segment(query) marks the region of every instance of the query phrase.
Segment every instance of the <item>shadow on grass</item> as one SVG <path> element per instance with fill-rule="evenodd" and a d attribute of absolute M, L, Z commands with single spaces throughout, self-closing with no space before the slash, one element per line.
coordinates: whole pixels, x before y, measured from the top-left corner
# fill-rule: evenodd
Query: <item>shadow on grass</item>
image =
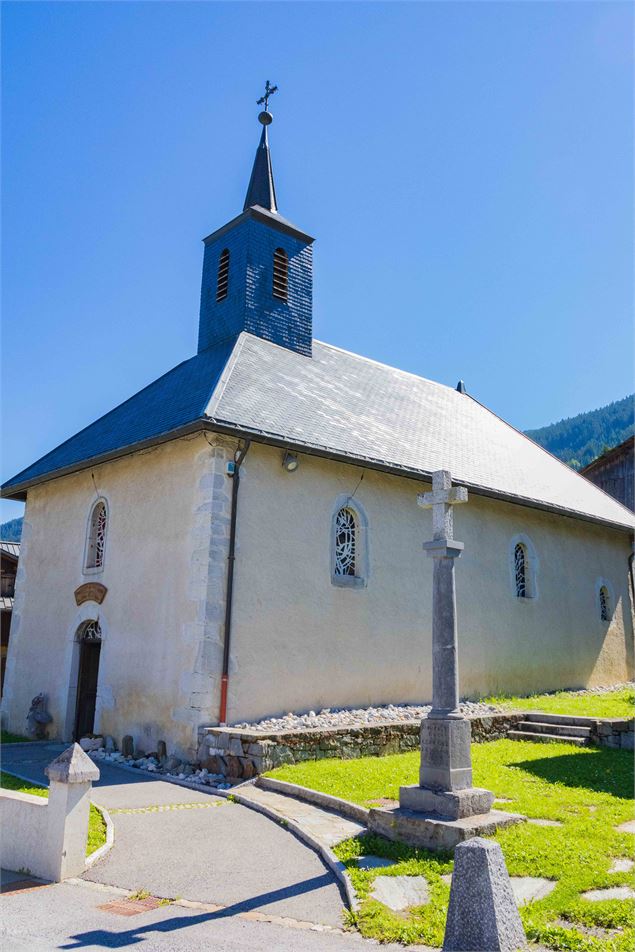
<path fill-rule="evenodd" d="M 567 754 L 517 762 L 513 765 L 552 783 L 560 783 L 570 787 L 584 788 L 626 799 L 633 799 L 632 753 L 624 750 L 611 750 L 598 748 L 581 757 L 577 754 Z"/>

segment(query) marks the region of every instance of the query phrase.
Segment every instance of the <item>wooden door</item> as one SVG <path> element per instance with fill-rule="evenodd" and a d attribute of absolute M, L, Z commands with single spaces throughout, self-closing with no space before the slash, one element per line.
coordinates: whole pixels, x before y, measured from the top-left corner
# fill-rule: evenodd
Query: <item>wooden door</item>
<path fill-rule="evenodd" d="M 101 641 L 82 641 L 80 645 L 80 652 L 75 730 L 75 740 L 93 732 L 97 691 L 99 663 L 101 645 Z"/>

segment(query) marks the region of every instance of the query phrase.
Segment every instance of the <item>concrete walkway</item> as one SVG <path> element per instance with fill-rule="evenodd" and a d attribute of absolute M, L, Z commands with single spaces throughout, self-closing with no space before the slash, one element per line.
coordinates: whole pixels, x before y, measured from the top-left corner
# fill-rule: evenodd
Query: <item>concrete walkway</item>
<path fill-rule="evenodd" d="M 231 907 L 233 915 L 253 911 L 333 927 L 341 927 L 344 902 L 338 882 L 316 853 L 275 822 L 250 809 L 209 793 L 201 793 L 159 780 L 147 779 L 111 765 L 99 765 L 101 778 L 94 788 L 93 801 L 109 810 L 116 831 L 112 851 L 83 875 L 88 880 L 133 891 L 146 890 L 157 897 L 173 899 L 177 897 L 198 902 Z M 3 749 L 3 768 L 44 784 L 44 767 L 65 748 L 61 745 L 7 746 Z"/>
<path fill-rule="evenodd" d="M 357 836 L 367 830 L 363 825 L 321 808 L 293 797 L 268 790 L 252 785 L 237 788 L 243 798 L 266 807 L 283 820 L 291 820 L 324 845 L 331 847 L 342 841 Z"/>

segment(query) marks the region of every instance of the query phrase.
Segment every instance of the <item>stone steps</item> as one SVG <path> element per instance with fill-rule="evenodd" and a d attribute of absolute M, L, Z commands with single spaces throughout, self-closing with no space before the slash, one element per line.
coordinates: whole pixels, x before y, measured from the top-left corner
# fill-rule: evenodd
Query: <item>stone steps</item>
<path fill-rule="evenodd" d="M 519 731 L 544 734 L 550 734 L 569 738 L 576 737 L 589 738 L 591 735 L 591 727 L 584 727 L 571 724 L 553 723 L 526 720 L 519 723 L 516 729 Z"/>
<path fill-rule="evenodd" d="M 587 737 L 583 737 L 569 736 L 565 734 L 553 734 L 521 730 L 513 730 L 508 732 L 508 739 L 521 740 L 546 743 L 551 742 L 567 743 L 579 746 L 588 746 L 589 742 Z"/>
<path fill-rule="evenodd" d="M 523 715 L 524 722 L 535 722 L 543 724 L 584 727 L 591 729 L 597 722 L 596 718 L 581 716 L 550 714 L 539 712 L 528 712 Z"/>

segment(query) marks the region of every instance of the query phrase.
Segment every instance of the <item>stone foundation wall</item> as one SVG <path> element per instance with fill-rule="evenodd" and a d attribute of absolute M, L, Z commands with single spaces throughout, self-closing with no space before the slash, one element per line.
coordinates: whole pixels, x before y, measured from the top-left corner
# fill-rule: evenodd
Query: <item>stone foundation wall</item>
<path fill-rule="evenodd" d="M 591 736 L 592 743 L 604 747 L 615 749 L 621 749 L 633 751 L 635 747 L 635 719 L 598 719 L 592 729 Z"/>
<path fill-rule="evenodd" d="M 381 756 L 419 749 L 420 721 L 398 723 L 386 722 L 354 728 L 336 728 L 321 730 L 292 731 L 268 734 L 221 727 L 202 728 L 199 735 L 199 758 L 201 765 L 213 773 L 236 779 L 249 779 L 285 764 L 292 764 L 328 758 L 351 759 L 363 756 Z M 520 713 L 504 713 L 470 718 L 473 742 L 501 739 L 524 718 Z"/>

